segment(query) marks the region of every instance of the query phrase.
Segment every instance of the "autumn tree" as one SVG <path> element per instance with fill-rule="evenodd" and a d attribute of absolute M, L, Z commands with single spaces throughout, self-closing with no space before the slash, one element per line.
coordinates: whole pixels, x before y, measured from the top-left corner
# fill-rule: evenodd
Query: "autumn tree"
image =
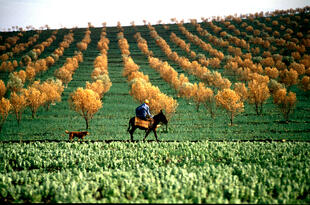
<path fill-rule="evenodd" d="M 277 105 L 284 117 L 287 124 L 289 121 L 289 115 L 293 110 L 296 104 L 296 94 L 293 92 L 289 92 L 287 95 L 287 91 L 285 88 L 281 88 L 276 91 L 273 96 L 274 103 Z"/>
<path fill-rule="evenodd" d="M 60 102 L 61 100 L 61 96 L 64 89 L 64 86 L 62 85 L 62 81 L 58 79 L 57 80 L 51 79 L 50 79 L 46 81 L 39 86 L 39 89 L 41 92 L 46 94 L 46 98 L 45 103 L 46 110 L 49 110 L 50 105 L 55 103 L 56 102 Z"/>
<path fill-rule="evenodd" d="M 86 89 L 90 89 L 97 93 L 98 93 L 98 94 L 100 98 L 100 100 L 103 96 L 106 90 L 106 88 L 105 88 L 102 80 L 96 80 L 96 81 L 92 83 L 86 82 Z"/>
<path fill-rule="evenodd" d="M 279 72 L 277 68 L 275 67 L 270 68 L 272 67 L 266 67 L 264 70 L 264 72 L 268 77 L 273 79 L 277 79 L 279 75 Z"/>
<path fill-rule="evenodd" d="M 310 77 L 308 76 L 304 76 L 300 82 L 300 88 L 306 92 L 306 91 L 310 91 Z"/>
<path fill-rule="evenodd" d="M 3 125 L 7 118 L 11 109 L 11 105 L 9 100 L 4 98 L 3 97 L 0 101 L 0 132 L 1 132 Z"/>
<path fill-rule="evenodd" d="M 24 85 L 22 81 L 18 76 L 13 74 L 14 73 L 10 73 L 8 82 L 7 83 L 7 88 L 11 90 L 13 92 L 18 92 L 22 89 Z"/>
<path fill-rule="evenodd" d="M 240 96 L 240 100 L 243 102 L 247 100 L 248 98 L 248 90 L 245 85 L 244 83 L 238 82 L 239 83 L 235 83 L 234 87 L 234 91 Z"/>
<path fill-rule="evenodd" d="M 77 90 L 70 94 L 70 98 L 68 100 L 71 108 L 82 116 L 86 123 L 86 129 L 88 129 L 89 125 L 89 121 L 93 118 L 94 114 L 102 107 L 102 102 L 101 102 L 99 94 L 94 91 L 90 89 L 84 89 L 79 87 Z"/>
<path fill-rule="evenodd" d="M 30 109 L 32 113 L 32 117 L 34 120 L 37 111 L 39 107 L 40 107 L 45 104 L 45 103 L 47 99 L 47 95 L 44 93 L 40 91 L 40 90 L 33 86 L 29 86 L 28 88 L 23 91 L 23 93 L 26 99 L 27 103 L 27 105 Z"/>
<path fill-rule="evenodd" d="M 29 81 L 33 81 L 34 78 L 36 74 L 35 72 L 35 68 L 30 65 L 29 64 L 26 68 L 26 79 Z"/>
<path fill-rule="evenodd" d="M 263 110 L 263 104 L 270 96 L 270 94 L 268 86 L 269 79 L 267 76 L 268 80 L 261 80 L 256 78 L 256 79 L 251 80 L 248 84 L 248 102 L 255 105 L 255 110 L 257 114 L 258 115 L 262 114 Z"/>
<path fill-rule="evenodd" d="M 212 118 L 214 118 L 214 107 L 215 103 L 214 96 L 212 89 L 205 87 L 204 83 L 199 82 L 197 90 L 194 96 L 193 97 L 194 102 L 195 100 L 197 112 L 199 109 L 199 105 L 202 104 L 204 105 L 211 115 Z"/>
<path fill-rule="evenodd" d="M 240 96 L 234 91 L 230 89 L 224 89 L 219 91 L 215 97 L 216 102 L 217 106 L 223 107 L 226 111 L 230 119 L 230 122 L 232 126 L 233 124 L 233 120 L 235 116 L 236 115 L 244 110 L 244 106 L 243 102 L 240 101 Z"/>
<path fill-rule="evenodd" d="M 3 81 L 1 79 L 0 81 L 0 99 L 5 95 L 6 91 L 7 90 L 5 85 Z"/>
<path fill-rule="evenodd" d="M 12 110 L 14 113 L 18 124 L 19 126 L 22 116 L 22 114 L 27 105 L 27 102 L 25 96 L 22 94 L 19 95 L 14 92 L 12 92 L 10 96 L 10 102 L 12 106 Z"/>
<path fill-rule="evenodd" d="M 288 90 L 289 90 L 291 86 L 297 84 L 298 82 L 298 73 L 297 71 L 293 69 L 288 69 L 290 70 L 284 69 L 286 70 L 280 71 L 280 75 L 279 76 L 280 80 L 279 81 L 284 84 L 285 84 Z"/>

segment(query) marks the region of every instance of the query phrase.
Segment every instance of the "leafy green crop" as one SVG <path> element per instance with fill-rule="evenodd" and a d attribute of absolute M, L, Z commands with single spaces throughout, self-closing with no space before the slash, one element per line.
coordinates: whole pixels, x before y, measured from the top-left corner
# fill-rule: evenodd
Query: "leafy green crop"
<path fill-rule="evenodd" d="M 1 148 L 0 155 L 0 202 L 95 202 L 126 203 L 130 202 L 141 203 L 278 203 L 310 203 L 309 188 L 310 161 L 309 157 L 310 144 L 299 142 L 280 143 L 246 142 L 215 142 L 203 141 L 194 143 L 190 142 L 133 143 L 113 142 L 108 144 L 103 142 L 83 143 L 72 142 L 46 143 L 35 142 L 31 143 L 0 143 Z"/>

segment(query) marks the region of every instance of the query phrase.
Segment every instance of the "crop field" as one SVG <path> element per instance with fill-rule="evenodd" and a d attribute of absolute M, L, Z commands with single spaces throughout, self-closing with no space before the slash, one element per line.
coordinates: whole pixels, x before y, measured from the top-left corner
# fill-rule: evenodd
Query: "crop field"
<path fill-rule="evenodd" d="M 19 91 L 21 95 L 38 81 L 42 83 L 52 79 L 61 79 L 64 85 L 60 100 L 51 104 L 48 110 L 40 105 L 34 116 L 30 106 L 25 107 L 18 122 L 12 109 L 4 121 L 2 113 L 0 139 L 0 202 L 103 202 L 126 203 L 130 202 L 219 203 L 309 203 L 310 182 L 309 178 L 310 102 L 310 64 L 309 9 L 299 12 L 274 14 L 269 16 L 253 15 L 242 18 L 229 18 L 198 23 L 193 20 L 189 23 L 176 22 L 154 25 L 80 28 L 0 33 L 0 45 L 8 45 L 10 37 L 19 37 L 15 44 L 0 49 L 0 78 L 6 87 L 2 99 L 10 99 L 14 89 L 18 89 L 16 83 L 12 85 L 13 76 L 25 70 L 27 75 Z M 145 131 L 137 130 L 134 134 L 134 143 L 129 142 L 130 136 L 127 131 L 129 119 L 135 115 L 135 109 L 144 100 L 134 95 L 133 85 L 138 79 L 131 80 L 123 73 L 137 64 L 139 75 L 147 76 L 149 84 L 159 89 L 162 95 L 178 103 L 171 113 L 164 109 L 170 106 L 162 102 L 151 104 L 152 115 L 159 106 L 169 118 L 168 126 L 160 126 L 157 131 L 159 142 L 153 142 L 155 138 L 153 132 L 147 137 L 148 142 L 142 142 Z M 70 106 L 72 93 L 92 82 L 98 56 L 105 56 L 107 61 L 106 73 L 112 85 L 100 99 L 102 105 L 89 121 L 88 132 L 84 143 L 68 142 L 68 135 L 65 131 L 85 131 L 85 119 Z M 215 101 L 222 91 L 236 89 L 238 83 L 244 83 L 249 97 L 243 100 L 240 112 L 230 113 Z M 263 87 L 268 89 L 260 95 L 267 98 L 261 103 L 262 109 L 259 113 L 250 98 L 256 93 L 252 85 L 265 78 L 257 91 Z M 197 93 L 193 88 L 201 83 L 213 93 L 211 102 L 202 101 L 197 110 Z M 64 81 L 59 71 L 72 59 L 80 57 L 84 60 L 78 60 L 69 82 Z M 23 50 L 16 52 L 13 48 L 27 42 L 35 35 L 37 39 Z M 165 68 L 171 69 L 169 73 L 175 72 L 175 78 L 165 77 Z M 49 57 L 53 62 L 45 68 L 40 68 L 40 60 L 47 64 Z M 102 39 L 108 39 L 104 49 L 98 49 Z M 38 69 L 31 80 L 31 63 Z M 285 94 L 281 101 L 277 91 L 282 89 Z M 295 95 L 297 100 L 290 104 L 289 97 Z M 200 75 L 197 70 L 203 67 L 206 71 Z M 271 67 L 278 75 L 267 72 Z M 55 52 L 60 47 L 63 53 Z M 163 63 L 152 64 L 152 60 Z M 87 45 L 81 49 L 81 42 Z M 289 115 L 283 115 L 288 108 Z M 281 87 L 274 88 L 271 83 Z M 241 94 L 236 94 L 241 100 Z M 17 62 L 15 66 L 9 65 Z"/>
<path fill-rule="evenodd" d="M 13 143 L 1 143 L 1 155 L 4 160 L 1 164 L 0 181 L 0 196 L 2 202 L 90 202 L 113 203 L 233 203 L 279 203 L 284 204 L 309 203 L 309 143 L 295 142 L 284 143 L 244 142 L 205 142 L 194 142 L 129 143 L 117 142 L 106 143 L 98 142 L 89 143 L 47 142 Z"/>

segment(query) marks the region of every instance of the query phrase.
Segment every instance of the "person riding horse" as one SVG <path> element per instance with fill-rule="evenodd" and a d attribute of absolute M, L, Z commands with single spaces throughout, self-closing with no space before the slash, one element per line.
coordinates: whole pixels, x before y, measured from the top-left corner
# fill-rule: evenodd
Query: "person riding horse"
<path fill-rule="evenodd" d="M 149 100 L 147 99 L 146 99 L 143 104 L 142 104 L 136 108 L 136 117 L 140 118 L 142 120 L 151 121 L 151 122 L 153 121 L 153 117 L 150 112 L 149 104 Z"/>

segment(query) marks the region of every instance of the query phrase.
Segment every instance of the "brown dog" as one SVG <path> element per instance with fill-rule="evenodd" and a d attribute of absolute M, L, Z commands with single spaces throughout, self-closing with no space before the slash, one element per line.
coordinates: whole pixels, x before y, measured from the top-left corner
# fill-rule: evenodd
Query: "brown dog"
<path fill-rule="evenodd" d="M 73 140 L 75 136 L 76 137 L 79 139 L 82 139 L 82 141 L 84 137 L 90 133 L 86 131 L 72 131 L 70 132 L 66 130 L 65 133 L 69 134 L 69 140 Z"/>

